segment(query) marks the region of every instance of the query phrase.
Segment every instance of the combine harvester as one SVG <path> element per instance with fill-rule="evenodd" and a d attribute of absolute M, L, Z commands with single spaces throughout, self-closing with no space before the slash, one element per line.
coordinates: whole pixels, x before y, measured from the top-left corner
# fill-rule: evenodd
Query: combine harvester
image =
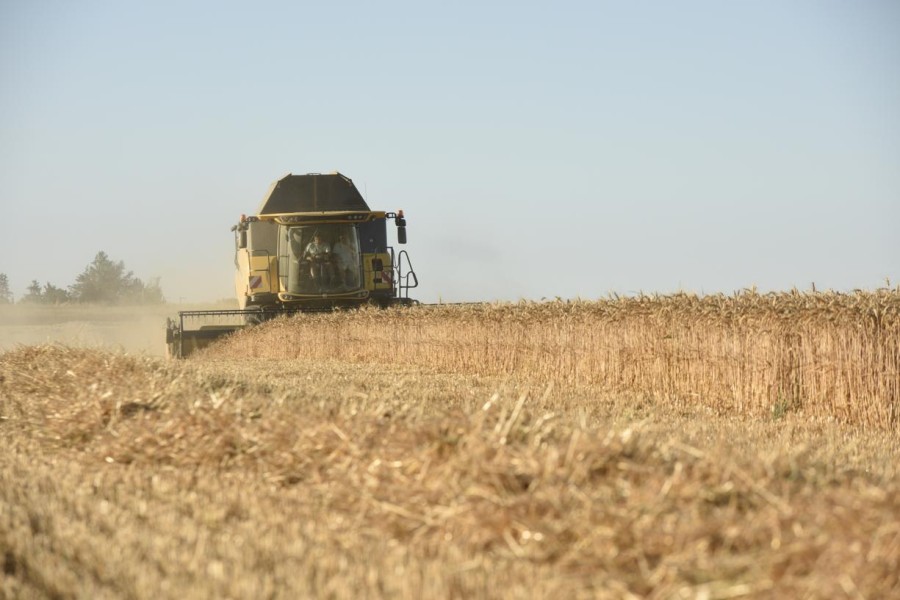
<path fill-rule="evenodd" d="M 406 222 L 402 211 L 392 212 L 372 211 L 350 179 L 339 173 L 327 174 L 288 175 L 273 184 L 253 217 L 243 215 L 235 226 L 236 264 L 235 286 L 239 310 L 180 311 L 177 320 L 169 319 L 166 337 L 169 355 L 180 358 L 206 346 L 221 336 L 280 315 L 373 305 L 381 307 L 416 304 L 408 295 L 409 289 L 417 287 L 418 281 L 406 250 L 395 253 L 387 238 L 387 220 L 394 219 L 397 229 L 397 243 L 406 244 Z"/>

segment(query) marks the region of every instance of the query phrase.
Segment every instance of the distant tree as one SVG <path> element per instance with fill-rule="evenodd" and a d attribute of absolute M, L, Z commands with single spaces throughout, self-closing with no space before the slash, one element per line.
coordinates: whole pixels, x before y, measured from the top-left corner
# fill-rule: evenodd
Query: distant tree
<path fill-rule="evenodd" d="M 157 277 L 150 280 L 143 288 L 141 301 L 145 304 L 161 304 L 165 302 L 165 300 L 160 283 L 160 278 Z"/>
<path fill-rule="evenodd" d="M 94 259 L 76 279 L 75 283 L 69 288 L 69 295 L 74 301 L 81 302 L 110 304 L 129 303 L 160 303 L 164 301 L 157 281 L 147 286 L 130 271 L 126 270 L 123 261 L 114 262 L 105 252 L 100 251 Z"/>
<path fill-rule="evenodd" d="M 0 273 L 0 304 L 9 304 L 13 302 L 13 295 L 10 289 L 7 275 L 4 273 Z"/>
<path fill-rule="evenodd" d="M 134 287 L 135 278 L 131 272 L 126 272 L 123 261 L 113 262 L 102 250 L 81 274 L 77 276 L 75 284 L 70 287 L 70 291 L 74 299 L 79 302 L 116 303 Z"/>
<path fill-rule="evenodd" d="M 58 304 L 65 303 L 70 301 L 70 295 L 68 291 L 48 283 L 45 284 L 42 294 L 42 302 L 49 304 Z"/>
<path fill-rule="evenodd" d="M 69 292 L 50 283 L 45 283 L 43 287 L 37 280 L 33 280 L 27 289 L 27 293 L 21 299 L 21 303 L 48 304 L 59 304 L 69 302 L 71 299 Z"/>
<path fill-rule="evenodd" d="M 40 283 L 36 280 L 32 280 L 31 284 L 27 287 L 27 292 L 20 301 L 27 303 L 43 303 L 43 292 Z"/>

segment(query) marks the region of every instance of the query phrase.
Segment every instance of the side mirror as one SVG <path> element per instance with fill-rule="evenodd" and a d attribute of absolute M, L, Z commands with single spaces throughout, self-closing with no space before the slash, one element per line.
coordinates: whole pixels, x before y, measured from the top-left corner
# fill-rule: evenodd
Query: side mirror
<path fill-rule="evenodd" d="M 243 249 L 247 247 L 247 230 L 238 230 L 238 248 Z"/>
<path fill-rule="evenodd" d="M 397 238 L 399 244 L 407 244 L 407 234 L 405 225 L 398 225 L 397 230 Z"/>

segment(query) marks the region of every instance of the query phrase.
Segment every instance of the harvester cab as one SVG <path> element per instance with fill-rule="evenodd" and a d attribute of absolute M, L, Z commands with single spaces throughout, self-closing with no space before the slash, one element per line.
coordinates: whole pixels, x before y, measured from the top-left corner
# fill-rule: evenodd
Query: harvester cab
<path fill-rule="evenodd" d="M 397 250 L 388 243 L 388 221 L 394 220 L 398 245 L 407 243 L 406 220 L 402 209 L 395 212 L 372 211 L 350 179 L 338 173 L 327 174 L 288 175 L 273 184 L 254 215 L 242 215 L 232 230 L 235 235 L 235 289 L 239 309 L 226 311 L 188 311 L 180 313 L 178 322 L 170 321 L 167 336 L 170 355 L 181 357 L 236 329 L 287 313 L 330 310 L 372 304 L 382 307 L 416 304 L 409 296 L 409 290 L 418 286 L 418 280 L 406 250 Z M 232 320 L 225 325 L 215 320 Z"/>

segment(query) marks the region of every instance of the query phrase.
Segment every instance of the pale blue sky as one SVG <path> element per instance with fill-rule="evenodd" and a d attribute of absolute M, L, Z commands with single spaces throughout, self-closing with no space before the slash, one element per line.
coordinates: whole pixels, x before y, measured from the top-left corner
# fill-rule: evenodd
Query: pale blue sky
<path fill-rule="evenodd" d="M 340 171 L 354 180 L 374 209 L 405 209 L 409 219 L 410 253 L 422 284 L 417 296 L 426 301 L 606 296 L 608 292 L 731 291 L 756 284 L 760 289 L 877 287 L 900 276 L 900 2 L 861 1 L 453 3 L 153 2 L 0 1 L 0 206 L 7 228 L 0 244 L 0 266 L 19 297 L 32 279 L 67 287 L 101 249 L 145 279 L 159 276 L 168 299 L 205 300 L 232 296 L 232 226 L 239 214 L 253 212 L 270 183 L 287 173 Z"/>

